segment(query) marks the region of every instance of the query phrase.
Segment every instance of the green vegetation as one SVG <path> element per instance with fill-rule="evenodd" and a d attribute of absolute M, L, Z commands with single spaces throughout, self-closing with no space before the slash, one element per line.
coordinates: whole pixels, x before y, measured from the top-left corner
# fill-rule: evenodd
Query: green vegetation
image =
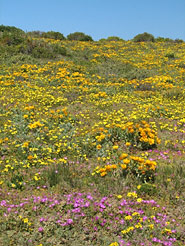
<path fill-rule="evenodd" d="M 76 32 L 69 34 L 67 37 L 68 40 L 84 41 L 93 41 L 92 37 L 81 32 Z"/>
<path fill-rule="evenodd" d="M 42 33 L 42 37 L 47 38 L 49 38 L 57 40 L 65 40 L 65 39 L 64 35 L 59 32 L 50 31 Z"/>
<path fill-rule="evenodd" d="M 138 42 L 120 40 L 116 37 L 110 37 L 104 40 L 87 42 L 65 39 L 57 32 L 44 32 L 36 31 L 26 33 L 14 27 L 0 26 L 0 154 L 0 246 L 23 246 L 86 245 L 125 246 L 158 245 L 179 246 L 184 245 L 184 205 L 185 113 L 185 42 L 161 40 Z"/>
<path fill-rule="evenodd" d="M 139 34 L 134 37 L 133 40 L 135 42 L 154 42 L 155 40 L 154 36 L 153 35 L 146 32 L 142 33 L 144 34 Z"/>

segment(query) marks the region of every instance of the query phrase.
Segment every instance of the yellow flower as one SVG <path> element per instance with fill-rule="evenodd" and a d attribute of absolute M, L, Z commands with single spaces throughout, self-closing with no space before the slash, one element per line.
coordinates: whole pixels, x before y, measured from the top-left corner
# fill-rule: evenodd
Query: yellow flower
<path fill-rule="evenodd" d="M 114 242 L 109 245 L 110 246 L 118 246 L 120 245 L 116 242 Z"/>
<path fill-rule="evenodd" d="M 126 169 L 127 167 L 127 165 L 125 164 L 121 164 L 122 169 Z"/>
<path fill-rule="evenodd" d="M 114 145 L 113 148 L 115 150 L 119 149 L 118 148 L 118 145 Z"/>
<path fill-rule="evenodd" d="M 122 195 L 117 195 L 117 198 L 120 199 L 122 198 Z"/>
<path fill-rule="evenodd" d="M 27 126 L 31 129 L 32 129 L 43 126 L 44 125 L 39 122 L 41 121 L 37 121 L 33 123 L 31 125 L 31 123 Z"/>
<path fill-rule="evenodd" d="M 130 160 L 129 159 L 125 159 L 124 158 L 123 163 L 126 164 L 130 163 Z"/>
<path fill-rule="evenodd" d="M 119 243 L 115 242 L 110 244 L 108 245 L 110 246 L 119 246 Z"/>
<path fill-rule="evenodd" d="M 123 233 L 121 234 L 126 234 L 128 232 L 125 230 L 120 231 Z"/>
<path fill-rule="evenodd" d="M 131 144 L 130 142 L 126 142 L 125 144 L 128 148 Z"/>
<path fill-rule="evenodd" d="M 101 149 L 102 146 L 100 144 L 95 147 L 99 150 L 100 149 Z"/>
<path fill-rule="evenodd" d="M 24 142 L 22 146 L 23 148 L 27 148 L 29 146 L 29 142 Z"/>
<path fill-rule="evenodd" d="M 134 229 L 134 227 L 132 226 L 127 228 L 127 232 L 133 231 Z"/>
<path fill-rule="evenodd" d="M 35 181 L 38 181 L 40 179 L 36 176 L 34 176 Z"/>
<path fill-rule="evenodd" d="M 129 216 L 125 216 L 125 220 L 132 220 L 132 216 L 128 215 Z"/>
<path fill-rule="evenodd" d="M 127 197 L 132 197 L 137 198 L 137 194 L 134 192 L 129 192 L 128 194 L 127 192 Z"/>
<path fill-rule="evenodd" d="M 28 223 L 28 218 L 26 218 L 24 219 L 23 220 L 24 223 Z"/>
<path fill-rule="evenodd" d="M 133 214 L 132 212 L 132 216 L 135 216 L 140 214 L 138 212 L 134 212 Z"/>
<path fill-rule="evenodd" d="M 163 232 L 161 233 L 165 233 L 166 231 L 167 234 L 171 234 L 172 233 L 171 229 L 165 228 Z"/>
<path fill-rule="evenodd" d="M 154 228 L 154 224 L 150 224 L 150 225 L 147 226 L 152 230 Z"/>
<path fill-rule="evenodd" d="M 142 202 L 142 198 L 138 198 L 137 201 L 138 203 Z"/>
<path fill-rule="evenodd" d="M 154 139 L 150 138 L 149 137 L 148 141 L 150 145 L 153 145 L 154 143 Z"/>
<path fill-rule="evenodd" d="M 135 225 L 135 228 L 142 228 L 142 227 L 141 223 L 139 223 Z"/>

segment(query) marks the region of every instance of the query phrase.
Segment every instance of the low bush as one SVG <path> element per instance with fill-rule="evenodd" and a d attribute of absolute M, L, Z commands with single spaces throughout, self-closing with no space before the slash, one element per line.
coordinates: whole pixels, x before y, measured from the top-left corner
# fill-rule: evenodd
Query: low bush
<path fill-rule="evenodd" d="M 148 41 L 153 42 L 155 41 L 155 39 L 153 35 L 146 32 L 144 32 L 144 33 L 136 35 L 133 39 L 134 42 L 150 42 Z"/>
<path fill-rule="evenodd" d="M 49 31 L 47 32 L 43 32 L 41 36 L 45 38 L 48 38 L 58 40 L 65 40 L 65 38 L 63 34 L 59 32 Z"/>
<path fill-rule="evenodd" d="M 81 32 L 76 32 L 69 34 L 67 37 L 68 40 L 84 41 L 93 41 L 92 37 Z"/>
<path fill-rule="evenodd" d="M 65 56 L 67 54 L 66 49 L 58 44 L 49 44 L 43 41 L 39 40 L 26 39 L 24 43 L 18 46 L 19 53 L 20 52 L 24 54 L 31 55 L 35 58 L 46 58 L 51 59 L 55 58 L 59 55 L 63 55 Z"/>
<path fill-rule="evenodd" d="M 115 36 L 111 36 L 106 39 L 108 41 L 123 41 L 123 39 L 119 37 Z"/>

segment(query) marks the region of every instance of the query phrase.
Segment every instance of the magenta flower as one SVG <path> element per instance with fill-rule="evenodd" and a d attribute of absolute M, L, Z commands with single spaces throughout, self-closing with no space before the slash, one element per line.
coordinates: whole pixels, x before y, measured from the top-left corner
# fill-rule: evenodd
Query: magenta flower
<path fill-rule="evenodd" d="M 67 219 L 67 224 L 69 225 L 73 223 L 73 220 L 71 219 Z"/>
<path fill-rule="evenodd" d="M 39 227 L 38 230 L 39 232 L 43 232 L 44 228 L 43 230 L 43 227 Z"/>

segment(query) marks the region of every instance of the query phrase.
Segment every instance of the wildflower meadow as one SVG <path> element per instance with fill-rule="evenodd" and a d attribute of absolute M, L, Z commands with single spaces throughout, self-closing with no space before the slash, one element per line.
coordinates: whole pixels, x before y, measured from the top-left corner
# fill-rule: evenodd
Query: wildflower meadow
<path fill-rule="evenodd" d="M 64 245 L 68 246 L 95 245 L 110 246 L 149 245 L 180 246 L 185 244 L 184 231 L 184 205 L 185 123 L 185 42 L 154 41 L 140 42 L 117 40 L 84 41 L 62 40 L 43 37 L 32 37 L 28 35 L 18 43 L 8 43 L 4 37 L 0 38 L 1 61 L 0 78 L 0 245 L 37 246 L 55 246 Z"/>

